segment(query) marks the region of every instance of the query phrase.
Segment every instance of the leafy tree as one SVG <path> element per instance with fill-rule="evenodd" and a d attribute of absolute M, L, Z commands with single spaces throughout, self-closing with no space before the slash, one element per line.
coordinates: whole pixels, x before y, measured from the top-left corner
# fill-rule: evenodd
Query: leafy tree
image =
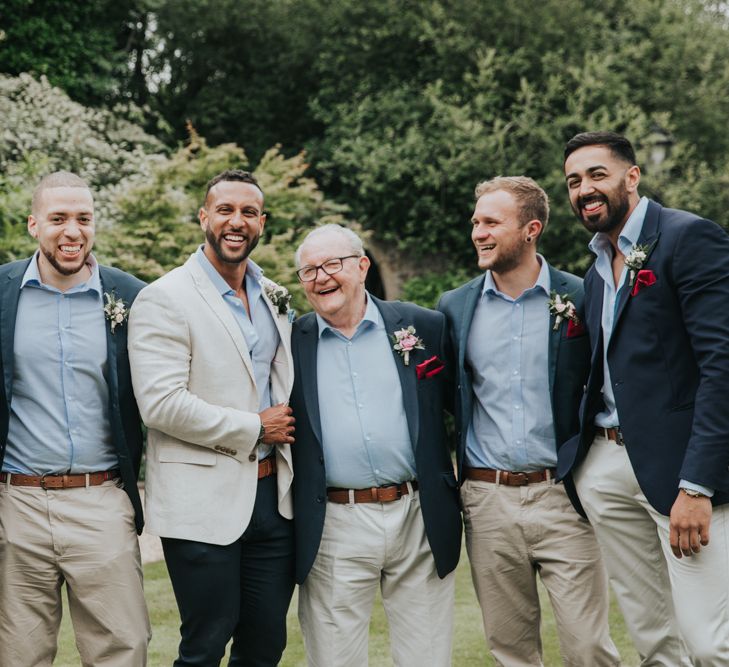
<path fill-rule="evenodd" d="M 131 97 L 138 102 L 143 100 L 146 84 L 139 76 L 137 68 L 129 68 L 130 58 L 134 63 L 140 62 L 145 45 L 145 33 L 150 0 L 96 0 L 92 2 L 78 2 L 66 0 L 2 0 L 0 11 L 2 18 L 0 37 L 0 71 L 13 75 L 32 73 L 37 76 L 46 76 L 52 84 L 64 89 L 76 100 L 84 104 L 97 105 Z"/>

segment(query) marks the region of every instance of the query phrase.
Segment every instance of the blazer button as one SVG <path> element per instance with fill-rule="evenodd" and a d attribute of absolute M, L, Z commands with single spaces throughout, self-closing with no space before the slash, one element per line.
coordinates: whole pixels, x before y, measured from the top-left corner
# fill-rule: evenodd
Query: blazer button
<path fill-rule="evenodd" d="M 249 455 L 248 460 L 251 462 L 253 462 L 257 460 L 257 457 L 255 453 L 253 453 Z"/>
<path fill-rule="evenodd" d="M 319 462 L 322 464 L 324 464 L 324 458 L 321 454 L 319 457 Z"/>
<path fill-rule="evenodd" d="M 324 502 L 324 498 L 321 496 L 317 496 L 316 500 L 318 504 L 319 503 L 323 503 Z"/>

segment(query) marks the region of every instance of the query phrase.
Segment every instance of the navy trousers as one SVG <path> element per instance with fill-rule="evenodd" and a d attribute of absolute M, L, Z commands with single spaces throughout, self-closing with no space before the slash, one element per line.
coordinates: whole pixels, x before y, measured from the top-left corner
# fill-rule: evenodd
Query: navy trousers
<path fill-rule="evenodd" d="M 295 585 L 293 521 L 282 518 L 277 509 L 276 475 L 259 480 L 252 518 L 243 535 L 232 544 L 223 546 L 163 537 L 162 542 L 166 562 L 181 618 L 179 654 L 174 667 L 218 667 L 225 653 L 227 643 L 233 638 L 229 667 L 275 667 L 279 663 L 286 644 L 286 616 Z"/>

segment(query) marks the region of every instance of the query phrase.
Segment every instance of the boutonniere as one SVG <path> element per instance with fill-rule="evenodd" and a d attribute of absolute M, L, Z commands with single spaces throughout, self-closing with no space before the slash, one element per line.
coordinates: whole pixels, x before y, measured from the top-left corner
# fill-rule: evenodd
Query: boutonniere
<path fill-rule="evenodd" d="M 653 271 L 648 269 L 644 269 L 637 272 L 635 284 L 631 292 L 631 296 L 635 297 L 643 287 L 648 287 L 654 284 L 657 280 L 657 279 Z"/>
<path fill-rule="evenodd" d="M 550 314 L 555 316 L 555 322 L 553 328 L 555 331 L 559 329 L 561 322 L 565 319 L 574 323 L 575 326 L 580 324 L 580 322 L 575 305 L 568 294 L 559 295 L 555 290 L 550 291 L 550 298 L 548 303 Z"/>
<path fill-rule="evenodd" d="M 436 355 L 426 360 L 416 366 L 416 375 L 419 380 L 425 379 L 433 377 L 444 370 L 445 365 Z"/>
<path fill-rule="evenodd" d="M 104 291 L 104 296 L 106 300 L 104 307 L 105 318 L 109 321 L 111 333 L 114 334 L 116 327 L 122 325 L 128 317 L 128 309 L 122 298 L 117 298 L 113 292 L 111 294 Z"/>
<path fill-rule="evenodd" d="M 291 298 L 291 295 L 287 288 L 272 281 L 264 279 L 263 284 L 263 288 L 270 301 L 279 314 L 288 314 L 290 322 L 292 321 L 294 312 L 289 306 Z"/>
<path fill-rule="evenodd" d="M 636 244 L 625 258 L 624 263 L 629 271 L 629 287 L 633 286 L 637 274 L 640 270 L 645 262 L 652 247 L 652 245 L 640 245 Z"/>
<path fill-rule="evenodd" d="M 425 349 L 423 340 L 416 335 L 416 329 L 411 325 L 405 329 L 401 329 L 394 332 L 393 338 L 394 342 L 393 349 L 399 353 L 403 358 L 405 366 L 409 365 L 409 356 L 411 351 L 417 349 Z"/>

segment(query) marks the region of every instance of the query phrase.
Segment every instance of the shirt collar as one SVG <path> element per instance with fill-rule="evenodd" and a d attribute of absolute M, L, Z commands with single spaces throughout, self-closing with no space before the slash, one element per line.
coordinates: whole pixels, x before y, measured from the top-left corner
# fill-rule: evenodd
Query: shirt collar
<path fill-rule="evenodd" d="M 366 323 L 370 323 L 374 328 L 378 328 L 382 326 L 382 320 L 379 311 L 373 301 L 368 292 L 365 292 L 366 300 L 366 309 L 363 317 L 357 326 L 357 331 Z M 326 322 L 327 321 L 316 312 L 316 318 L 318 326 L 318 332 L 319 338 L 328 330 L 336 334 L 337 330 Z"/>
<path fill-rule="evenodd" d="M 625 255 L 629 254 L 632 249 L 636 245 L 641 234 L 648 205 L 648 200 L 645 196 L 640 199 L 638 204 L 631 213 L 619 235 L 618 240 L 618 246 L 621 252 Z M 611 244 L 607 234 L 598 231 L 593 237 L 588 246 L 591 251 L 597 256 L 606 255 L 612 257 Z"/>
<path fill-rule="evenodd" d="M 537 253 L 537 258 L 540 264 L 540 270 L 534 285 L 530 288 L 524 291 L 524 294 L 536 290 L 542 290 L 548 297 L 550 293 L 551 284 L 547 262 L 546 262 L 541 254 Z M 489 269 L 485 275 L 481 296 L 488 294 L 504 296 L 498 289 L 493 278 L 492 273 Z"/>
<path fill-rule="evenodd" d="M 219 294 L 224 295 L 231 294 L 235 294 L 235 292 L 219 273 L 204 253 L 204 244 L 200 244 L 195 254 L 200 265 L 208 276 Z M 254 262 L 249 258 L 247 262 L 246 274 L 245 278 L 247 282 L 249 278 L 258 283 L 263 275 L 263 270 Z"/>
<path fill-rule="evenodd" d="M 98 263 L 93 254 L 89 254 L 85 264 L 91 269 L 91 276 L 85 281 L 63 292 L 67 294 L 88 291 L 94 291 L 100 296 L 102 292 Z M 40 287 L 46 290 L 60 292 L 57 288 L 42 282 L 38 266 L 38 259 L 41 249 L 37 249 L 28 265 L 21 281 L 21 289 L 26 286 L 35 287 Z"/>

